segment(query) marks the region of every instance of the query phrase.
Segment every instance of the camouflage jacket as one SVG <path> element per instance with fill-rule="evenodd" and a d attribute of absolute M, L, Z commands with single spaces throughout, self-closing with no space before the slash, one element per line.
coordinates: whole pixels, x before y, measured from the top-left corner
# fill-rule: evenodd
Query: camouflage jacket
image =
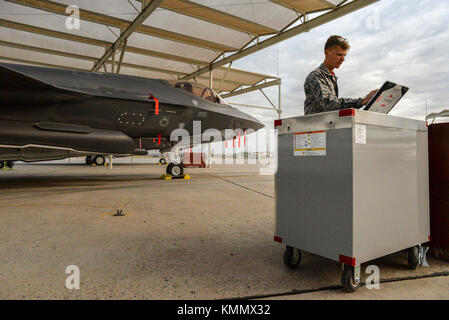
<path fill-rule="evenodd" d="M 338 92 L 337 77 L 331 74 L 325 65 L 321 64 L 318 68 L 311 72 L 307 77 L 304 84 L 304 88 L 306 97 L 304 104 L 304 113 L 305 115 L 331 111 L 350 108 L 362 108 L 362 99 L 338 98 Z"/>

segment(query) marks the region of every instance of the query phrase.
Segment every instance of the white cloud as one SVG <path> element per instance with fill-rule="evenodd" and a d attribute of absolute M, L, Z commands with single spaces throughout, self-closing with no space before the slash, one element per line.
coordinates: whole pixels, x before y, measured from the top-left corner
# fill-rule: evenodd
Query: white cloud
<path fill-rule="evenodd" d="M 449 41 L 449 32 L 447 26 L 447 17 L 449 17 L 449 2 L 425 0 L 418 1 L 400 0 L 390 0 L 377 3 L 284 42 L 274 47 L 270 47 L 251 56 L 234 62 L 233 67 L 276 75 L 277 69 L 277 53 L 279 57 L 279 75 L 282 79 L 282 99 L 283 117 L 302 115 L 304 99 L 303 83 L 308 73 L 318 66 L 324 60 L 323 49 L 327 37 L 333 34 L 339 34 L 349 39 L 351 46 L 351 50 L 345 62 L 337 72 L 341 97 L 359 97 L 380 86 L 384 81 L 389 80 L 408 86 L 410 90 L 392 111 L 393 115 L 423 119 L 426 113 L 425 103 L 427 99 L 428 108 L 427 113 L 440 111 L 449 107 L 449 70 L 447 45 Z M 262 94 L 257 92 L 229 99 L 238 102 L 269 106 Z M 256 109 L 243 109 L 269 124 L 278 115 L 273 111 L 267 111 Z M 277 104 L 277 89 L 266 90 Z"/>

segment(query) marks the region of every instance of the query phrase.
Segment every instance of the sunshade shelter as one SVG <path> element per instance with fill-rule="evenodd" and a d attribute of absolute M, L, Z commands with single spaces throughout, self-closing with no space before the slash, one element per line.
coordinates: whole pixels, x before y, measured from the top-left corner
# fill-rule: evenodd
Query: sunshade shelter
<path fill-rule="evenodd" d="M 110 72 L 171 80 L 193 80 L 211 87 L 225 98 L 275 85 L 280 86 L 281 80 L 277 77 L 230 68 L 233 61 L 302 33 L 366 6 L 378 0 L 162 0 L 57 0 L 0 0 L 0 60 L 5 61 L 104 72 Z M 280 106 L 277 110 L 280 115 Z"/>

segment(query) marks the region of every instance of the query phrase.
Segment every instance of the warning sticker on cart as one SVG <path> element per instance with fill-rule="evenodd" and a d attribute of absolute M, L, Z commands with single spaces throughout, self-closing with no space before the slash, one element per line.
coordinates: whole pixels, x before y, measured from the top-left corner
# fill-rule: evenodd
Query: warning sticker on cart
<path fill-rule="evenodd" d="M 302 132 L 293 134 L 294 140 L 293 144 L 294 148 L 294 156 L 326 156 L 326 131 L 314 131 L 312 132 Z"/>

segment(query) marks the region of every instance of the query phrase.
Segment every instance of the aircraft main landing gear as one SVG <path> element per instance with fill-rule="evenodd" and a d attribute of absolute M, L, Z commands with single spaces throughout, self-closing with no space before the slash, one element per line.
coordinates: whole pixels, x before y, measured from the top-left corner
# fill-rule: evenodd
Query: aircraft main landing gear
<path fill-rule="evenodd" d="M 8 169 L 12 169 L 14 165 L 14 161 L 10 160 L 6 160 L 8 161 L 0 161 L 0 169 L 4 169 L 2 168 Z"/>
<path fill-rule="evenodd" d="M 100 166 L 105 164 L 106 161 L 104 156 L 100 155 L 95 156 L 89 155 L 90 156 L 86 156 L 86 164 L 91 165 L 91 164 L 95 164 Z"/>

